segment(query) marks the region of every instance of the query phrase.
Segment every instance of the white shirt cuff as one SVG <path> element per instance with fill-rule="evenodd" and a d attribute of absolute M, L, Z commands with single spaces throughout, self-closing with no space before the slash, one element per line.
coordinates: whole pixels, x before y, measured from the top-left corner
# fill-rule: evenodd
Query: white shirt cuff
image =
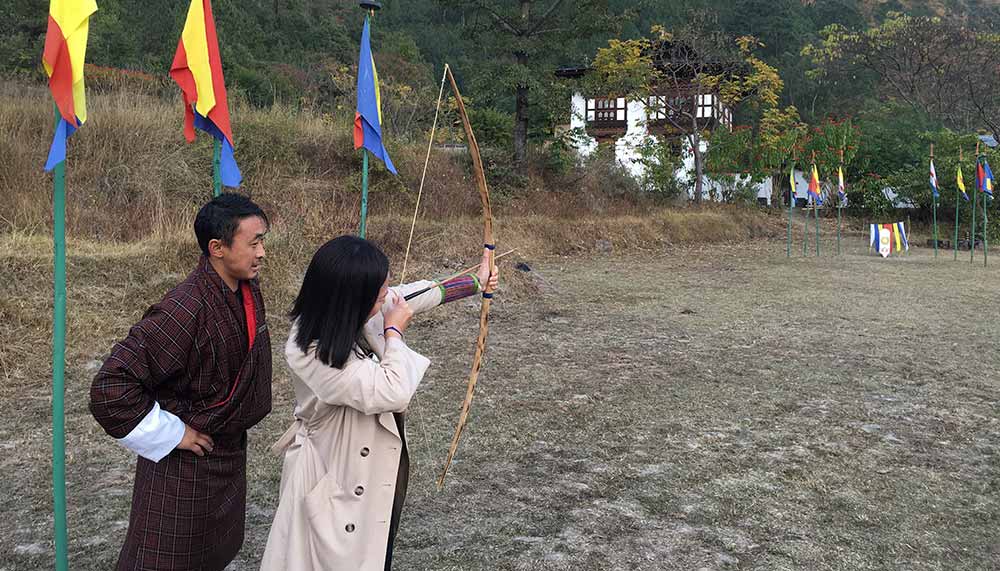
<path fill-rule="evenodd" d="M 176 448 L 183 438 L 185 431 L 185 424 L 175 415 L 161 409 L 158 403 L 154 403 L 154 407 L 132 431 L 123 438 L 117 440 L 122 446 L 151 461 L 158 462 Z"/>

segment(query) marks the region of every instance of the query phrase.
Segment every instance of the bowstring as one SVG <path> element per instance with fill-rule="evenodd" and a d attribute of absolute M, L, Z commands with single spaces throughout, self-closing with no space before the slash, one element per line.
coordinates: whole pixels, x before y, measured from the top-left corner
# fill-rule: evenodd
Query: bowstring
<path fill-rule="evenodd" d="M 418 194 L 411 224 L 403 265 L 400 276 L 400 286 L 405 280 L 407 264 L 415 231 L 415 227 L 426 177 L 443 95 L 444 86 L 448 71 L 448 64 L 446 63 L 442 77 L 437 102 L 422 173 L 418 190 Z M 430 471 L 433 478 L 432 460 L 428 444 L 427 430 L 417 403 L 417 393 L 415 392 L 411 400 L 410 406 L 415 416 L 420 429 L 424 460 Z"/>

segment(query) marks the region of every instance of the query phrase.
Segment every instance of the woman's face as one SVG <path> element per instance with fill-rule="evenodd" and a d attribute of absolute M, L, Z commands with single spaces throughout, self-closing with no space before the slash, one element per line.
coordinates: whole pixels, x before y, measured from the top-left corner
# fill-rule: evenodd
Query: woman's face
<path fill-rule="evenodd" d="M 381 287 L 377 298 L 373 307 L 368 315 L 368 319 L 370 319 L 380 312 L 388 294 L 389 282 L 388 274 L 385 280 Z"/>

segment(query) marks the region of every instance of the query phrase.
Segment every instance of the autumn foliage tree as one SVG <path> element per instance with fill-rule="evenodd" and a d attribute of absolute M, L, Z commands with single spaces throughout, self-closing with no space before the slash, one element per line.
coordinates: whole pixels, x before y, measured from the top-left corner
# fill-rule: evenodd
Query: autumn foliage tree
<path fill-rule="evenodd" d="M 647 107 L 648 115 L 663 119 L 675 135 L 683 138 L 694 159 L 694 199 L 699 202 L 702 196 L 705 165 L 702 143 L 719 122 L 706 123 L 693 99 L 696 95 L 716 93 L 724 106 L 731 108 L 742 106 L 747 114 L 761 113 L 776 107 L 783 83 L 777 71 L 754 54 L 760 43 L 748 36 L 736 38 L 723 33 L 712 16 L 696 14 L 684 25 L 670 32 L 659 25 L 652 28 L 652 37 L 629 40 L 611 40 L 607 47 L 598 50 L 587 82 L 589 92 L 640 102 Z M 658 144 L 671 144 L 666 139 Z"/>

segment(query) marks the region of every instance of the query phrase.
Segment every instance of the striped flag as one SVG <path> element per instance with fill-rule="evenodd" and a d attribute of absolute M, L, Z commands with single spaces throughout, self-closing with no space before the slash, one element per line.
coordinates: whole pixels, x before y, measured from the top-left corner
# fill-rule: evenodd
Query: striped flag
<path fill-rule="evenodd" d="M 839 198 L 841 207 L 846 207 L 847 205 L 846 185 L 845 184 L 842 166 L 838 166 L 838 186 Z"/>
<path fill-rule="evenodd" d="M 822 205 L 822 199 L 820 193 L 820 185 L 817 168 L 814 162 L 812 165 L 812 172 L 808 187 L 808 192 L 813 197 L 815 205 Z"/>
<path fill-rule="evenodd" d="M 363 147 L 383 161 L 387 169 L 394 174 L 398 174 L 384 146 L 382 135 L 382 119 L 380 95 L 378 76 L 370 45 L 370 28 L 368 18 L 366 18 L 362 34 L 358 67 L 357 94 L 357 105 L 354 130 L 354 141 L 355 149 Z"/>
<path fill-rule="evenodd" d="M 978 179 L 979 189 L 993 199 L 994 178 L 993 174 L 985 158 L 984 158 L 979 162 L 977 177 Z"/>
<path fill-rule="evenodd" d="M 188 143 L 195 140 L 195 127 L 210 134 L 221 143 L 221 153 L 220 172 L 222 184 L 229 187 L 239 187 L 242 177 L 234 156 L 233 138 L 225 85 L 214 19 L 210 0 L 191 0 L 186 20 L 170 71 L 170 75 L 182 90 L 185 112 L 184 132 Z"/>
<path fill-rule="evenodd" d="M 956 178 L 957 185 L 962 194 L 964 200 L 968 202 L 970 199 L 967 195 L 960 164 L 958 167 Z"/>
<path fill-rule="evenodd" d="M 66 140 L 87 120 L 84 74 L 84 66 L 90 16 L 98 10 L 95 0 L 51 0 L 42 62 L 49 79 L 49 87 L 60 115 L 45 166 L 47 172 L 66 159 Z"/>
<path fill-rule="evenodd" d="M 932 159 L 930 162 L 930 172 L 929 181 L 932 191 L 933 197 L 936 201 L 939 197 L 938 183 L 935 169 Z"/>
<path fill-rule="evenodd" d="M 794 173 L 794 166 L 790 171 L 790 177 L 789 175 L 790 185 L 790 198 L 789 196 L 790 203 L 790 207 L 795 205 L 797 191 Z"/>

